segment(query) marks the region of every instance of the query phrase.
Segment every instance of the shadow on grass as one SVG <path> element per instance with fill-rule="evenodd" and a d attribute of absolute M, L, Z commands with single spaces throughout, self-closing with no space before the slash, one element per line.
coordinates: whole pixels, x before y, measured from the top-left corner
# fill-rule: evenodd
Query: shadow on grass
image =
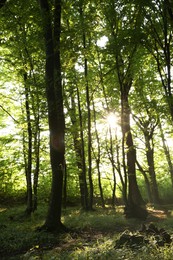
<path fill-rule="evenodd" d="M 9 208 L 1 207 L 0 214 L 0 251 L 1 259 L 20 259 L 20 255 L 22 255 L 22 259 L 50 259 L 51 252 L 57 256 L 51 259 L 86 259 L 92 255 L 95 257 L 96 252 L 99 251 L 98 255 L 105 252 L 105 257 L 107 257 L 108 251 L 116 253 L 114 249 L 115 241 L 120 233 L 127 229 L 133 231 L 139 229 L 142 223 L 153 221 L 151 217 L 153 212 L 150 209 L 150 218 L 146 221 L 142 221 L 131 219 L 126 219 L 124 216 L 122 207 L 117 207 L 116 210 L 111 208 L 102 209 L 98 207 L 95 211 L 89 212 L 83 212 L 76 208 L 69 208 L 63 211 L 62 222 L 69 228 L 70 232 L 62 234 L 51 233 L 40 231 L 42 232 L 36 232 L 37 227 L 41 226 L 44 222 L 46 214 L 45 204 L 39 207 L 38 211 L 32 214 L 31 217 L 26 218 L 22 217 L 25 207 L 20 206 Z M 165 222 L 167 228 L 172 224 L 171 220 L 167 221 L 173 217 L 168 218 L 162 218 L 162 226 Z M 164 216 L 160 211 L 160 215 Z M 83 254 L 86 258 L 82 258 Z M 99 258 L 103 260 L 107 258 Z M 157 215 L 155 210 L 155 215 Z"/>

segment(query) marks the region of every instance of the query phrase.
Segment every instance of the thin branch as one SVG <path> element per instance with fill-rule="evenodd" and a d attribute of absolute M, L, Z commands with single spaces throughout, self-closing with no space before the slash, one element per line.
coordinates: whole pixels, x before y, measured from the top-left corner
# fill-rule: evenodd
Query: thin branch
<path fill-rule="evenodd" d="M 5 112 L 12 118 L 14 122 L 18 123 L 20 122 L 16 120 L 5 108 L 1 105 L 0 104 L 0 108 Z"/>

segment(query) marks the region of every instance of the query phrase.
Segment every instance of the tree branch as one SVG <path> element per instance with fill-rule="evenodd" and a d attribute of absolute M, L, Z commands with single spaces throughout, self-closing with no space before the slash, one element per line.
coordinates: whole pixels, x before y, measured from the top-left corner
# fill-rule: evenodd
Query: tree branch
<path fill-rule="evenodd" d="M 1 105 L 0 104 L 0 108 L 4 111 L 12 118 L 14 122 L 19 123 L 6 109 Z"/>

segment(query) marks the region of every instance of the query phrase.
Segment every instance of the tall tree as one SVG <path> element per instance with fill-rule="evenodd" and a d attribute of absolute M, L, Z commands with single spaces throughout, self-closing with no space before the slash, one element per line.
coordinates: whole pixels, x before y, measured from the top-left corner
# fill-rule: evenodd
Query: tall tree
<path fill-rule="evenodd" d="M 84 58 L 84 75 L 85 81 L 86 95 L 86 99 L 87 115 L 88 113 L 87 120 L 87 127 L 88 143 L 87 141 L 88 147 L 87 146 L 88 156 L 88 169 L 89 189 L 90 192 L 89 195 L 89 209 L 92 210 L 93 204 L 93 189 L 92 170 L 92 156 L 91 158 L 92 144 L 91 125 L 91 107 L 90 109 L 91 104 L 90 89 L 88 77 L 89 77 L 88 72 L 88 67 L 87 50 L 87 39 L 85 29 L 85 21 L 84 16 L 85 18 L 84 6 L 83 1 L 80 1 L 79 11 L 80 15 L 81 26 L 82 30 L 81 29 L 82 35 L 82 39 Z"/>
<path fill-rule="evenodd" d="M 62 91 L 61 72 L 60 49 L 61 19 L 61 0 L 55 0 L 53 6 L 49 7 L 49 1 L 45 0 L 40 0 L 40 5 L 43 21 L 43 27 L 45 40 L 46 52 L 46 89 L 48 108 L 48 117 L 50 136 L 50 154 L 52 173 L 52 180 L 51 195 L 49 204 L 49 208 L 46 220 L 44 226 L 47 230 L 60 232 L 64 227 L 61 221 L 62 191 L 63 187 L 63 174 L 65 165 L 64 161 L 65 149 L 64 137 L 65 129 L 65 123 L 63 107 L 63 98 Z M 51 11 L 51 10 L 53 10 L 53 17 Z"/>
<path fill-rule="evenodd" d="M 21 114 L 19 122 L 16 126 L 21 130 L 18 134 L 22 133 L 24 162 L 27 188 L 27 204 L 26 213 L 30 214 L 36 207 L 32 205 L 33 201 L 33 189 L 35 194 L 34 197 L 35 203 L 37 199 L 37 192 L 39 169 L 39 160 L 38 151 L 36 156 L 36 150 L 40 149 L 40 142 L 37 142 L 35 137 L 38 136 L 40 131 L 39 126 L 39 120 L 41 113 L 40 109 L 41 105 L 40 97 L 41 95 L 44 101 L 43 93 L 40 95 L 42 90 L 39 84 L 42 72 L 38 73 L 38 67 L 43 65 L 41 50 L 37 48 L 38 46 L 36 43 L 40 30 L 39 23 L 40 19 L 36 16 L 36 17 L 31 16 L 31 13 L 38 13 L 38 3 L 31 4 L 27 2 L 28 6 L 20 0 L 16 3 L 10 2 L 6 3 L 7 8 L 4 8 L 4 12 L 2 18 L 5 22 L 4 27 L 3 34 L 6 39 L 3 43 L 8 49 L 8 53 L 3 52 L 3 58 L 6 62 L 6 66 L 14 68 L 14 72 L 11 76 L 11 81 L 17 81 L 16 84 L 20 84 L 16 90 L 15 88 L 15 95 L 18 95 L 18 102 L 21 101 Z M 23 4 L 25 4 L 26 9 L 25 13 L 20 11 L 23 10 Z M 9 16 L 9 20 L 5 20 L 7 15 Z M 33 178 L 34 180 L 34 190 L 33 187 Z M 36 172 L 33 167 L 37 168 Z M 37 59 L 39 54 L 39 60 Z M 9 39 L 9 34 L 11 38 Z"/>
<path fill-rule="evenodd" d="M 66 96 L 64 97 L 65 101 L 65 105 L 68 111 L 68 113 L 70 117 L 72 126 L 72 130 L 71 130 L 73 138 L 75 154 L 76 154 L 76 161 L 78 169 L 79 180 L 79 184 L 81 197 L 81 203 L 82 209 L 87 210 L 88 210 L 88 190 L 86 178 L 86 165 L 85 158 L 84 143 L 83 130 L 83 126 L 81 108 L 79 92 L 76 80 L 73 77 L 71 85 L 70 82 L 69 96 L 67 96 L 67 85 L 66 88 Z M 75 71 L 73 67 L 73 69 L 75 75 Z M 73 85 L 76 84 L 76 87 Z"/>
<path fill-rule="evenodd" d="M 26 174 L 27 192 L 27 204 L 26 213 L 30 215 L 33 209 L 32 200 L 32 132 L 31 119 L 31 115 L 29 98 L 29 94 L 30 90 L 28 85 L 27 84 L 27 73 L 24 73 L 24 77 L 25 93 L 25 105 L 27 121 L 27 134 L 28 138 L 27 143 L 28 144 L 27 151 L 27 158 L 25 164 L 26 162 Z"/>
<path fill-rule="evenodd" d="M 110 49 L 114 58 L 115 70 L 117 75 L 117 79 L 119 86 L 120 95 L 121 103 L 121 117 L 122 139 L 122 147 L 123 153 L 126 157 L 125 173 L 127 170 L 128 180 L 128 198 L 126 206 L 126 215 L 130 217 L 138 217 L 145 218 L 147 213 L 144 206 L 145 202 L 142 198 L 137 182 L 136 171 L 135 163 L 136 165 L 136 152 L 133 140 L 130 121 L 130 116 L 131 112 L 129 100 L 130 90 L 131 90 L 137 67 L 135 67 L 135 58 L 138 52 L 139 39 L 137 33 L 141 32 L 139 30 L 141 21 L 140 16 L 140 9 L 132 8 L 131 4 L 125 4 L 123 0 L 117 3 L 113 1 L 109 1 L 109 6 L 105 12 L 107 23 L 108 29 L 110 32 Z M 125 154 L 125 147 L 127 151 Z"/>

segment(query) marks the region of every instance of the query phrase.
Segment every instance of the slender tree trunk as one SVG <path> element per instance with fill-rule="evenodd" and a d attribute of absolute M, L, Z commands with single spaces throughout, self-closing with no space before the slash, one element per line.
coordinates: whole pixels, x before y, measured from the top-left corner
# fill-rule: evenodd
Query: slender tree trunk
<path fill-rule="evenodd" d="M 67 174 L 67 166 L 65 162 L 64 178 L 63 183 L 64 184 L 63 187 L 63 208 L 66 209 L 67 205 L 67 179 L 68 181 Z"/>
<path fill-rule="evenodd" d="M 165 155 L 168 165 L 171 179 L 172 186 L 173 188 L 173 165 L 170 153 L 169 148 L 166 143 L 163 130 L 162 127 L 161 122 L 159 122 L 160 133 L 161 135 L 163 146 L 164 151 Z"/>
<path fill-rule="evenodd" d="M 65 98 L 65 104 L 69 112 L 69 113 L 73 128 L 72 129 L 73 140 L 74 144 L 74 148 L 76 156 L 76 160 L 78 169 L 79 183 L 81 199 L 81 205 L 83 210 L 88 210 L 88 191 L 86 177 L 85 157 L 84 152 L 83 133 L 82 116 L 80 102 L 80 98 L 78 88 L 77 86 L 77 92 L 78 108 L 76 108 L 76 105 L 74 93 L 74 88 L 72 87 L 70 91 L 70 100 L 71 108 L 68 102 L 67 98 Z M 77 121 L 77 115 L 76 110 L 78 109 L 78 110 L 79 117 Z"/>
<path fill-rule="evenodd" d="M 32 133 L 31 118 L 30 114 L 29 97 L 29 90 L 27 84 L 27 75 L 25 72 L 24 76 L 25 92 L 25 106 L 26 110 L 27 126 L 28 145 L 27 154 L 27 161 L 26 174 L 27 192 L 27 203 L 26 214 L 30 215 L 31 214 L 33 209 L 32 186 Z"/>
<path fill-rule="evenodd" d="M 157 125 L 158 125 L 158 121 L 151 113 L 150 115 L 148 110 L 146 110 L 148 115 L 145 120 L 140 118 L 135 115 L 132 117 L 135 119 L 137 119 L 136 122 L 139 128 L 140 128 L 144 135 L 145 141 L 145 145 L 146 155 L 148 167 L 149 178 L 149 182 L 151 194 L 149 194 L 150 196 L 150 202 L 155 204 L 159 204 L 160 202 L 158 187 L 155 170 L 154 159 L 154 150 L 153 137 L 154 131 Z M 143 172 L 141 171 L 143 174 L 146 181 L 147 181 L 146 177 L 147 177 L 144 171 Z M 151 119 L 153 120 L 155 119 L 155 125 Z M 148 120 L 147 118 L 148 116 Z"/>
<path fill-rule="evenodd" d="M 84 73 L 85 79 L 86 97 L 87 110 L 88 116 L 87 120 L 88 142 L 88 170 L 89 188 L 89 209 L 92 210 L 93 206 L 93 189 L 92 172 L 92 165 L 91 150 L 92 146 L 91 127 L 91 114 L 90 103 L 91 105 L 90 99 L 90 95 L 88 79 L 88 61 L 86 55 L 86 49 L 87 51 L 86 42 L 86 37 L 84 21 L 83 8 L 81 4 L 80 9 L 80 17 L 82 25 L 82 34 L 83 40 L 84 58 Z"/>
<path fill-rule="evenodd" d="M 81 195 L 82 205 L 83 205 L 85 210 L 87 210 L 89 209 L 88 192 L 87 182 L 86 175 L 86 168 L 85 151 L 84 139 L 83 130 L 83 125 L 82 114 L 80 102 L 80 96 L 78 87 L 77 86 L 77 91 L 78 109 L 79 116 L 80 128 L 80 137 L 81 141 L 80 146 L 81 152 L 80 150 L 81 160 L 81 165 L 82 169 L 81 174 L 81 185 L 82 183 L 81 190 Z"/>
<path fill-rule="evenodd" d="M 112 166 L 113 180 L 112 197 L 112 205 L 115 206 L 115 202 L 116 196 L 115 197 L 116 189 L 116 179 L 115 164 L 114 160 L 113 143 L 111 129 L 109 129 L 110 143 L 110 149 L 106 149 L 108 150 L 108 152 L 109 158 L 111 162 Z M 97 49 L 97 53 L 99 65 L 99 72 L 100 82 L 102 89 L 103 94 L 106 106 L 106 109 L 109 114 L 109 109 L 108 100 L 105 87 L 104 84 L 103 74 L 102 71 L 100 55 L 98 50 Z M 116 144 L 117 160 L 117 164 L 116 171 L 119 173 L 120 177 L 123 187 L 123 193 L 124 201 L 126 196 L 125 193 L 125 187 L 124 185 L 125 183 L 121 174 L 121 172 L 119 158 L 118 152 L 119 152 L 118 146 Z M 110 153 L 109 151 L 110 150 Z"/>
<path fill-rule="evenodd" d="M 128 202 L 128 186 L 127 188 L 128 184 L 127 186 L 128 182 L 128 176 L 126 162 L 125 144 L 125 136 L 122 131 L 122 165 L 124 176 L 124 202 L 126 206 Z"/>
<path fill-rule="evenodd" d="M 34 67 L 31 61 L 32 72 L 33 72 L 34 83 L 35 83 L 37 87 L 37 92 L 35 100 L 33 95 L 32 98 L 32 108 L 34 116 L 34 122 L 35 126 L 33 130 L 34 148 L 34 154 L 33 163 L 35 166 L 33 180 L 33 211 L 37 210 L 38 202 L 37 189 L 38 191 L 38 183 L 40 167 L 40 127 L 40 100 L 38 92 L 39 91 L 34 73 Z M 35 101 L 36 98 L 36 103 Z"/>
<path fill-rule="evenodd" d="M 83 163 L 82 157 L 81 142 L 79 139 L 75 138 L 74 140 L 74 144 L 77 160 L 77 164 L 79 172 L 79 182 L 81 198 L 81 205 L 83 210 L 88 210 L 88 192 L 86 180 L 86 173 L 83 172 L 83 167 L 82 163 Z"/>
<path fill-rule="evenodd" d="M 48 211 L 45 223 L 44 228 L 51 231 L 56 231 L 60 232 L 64 228 L 61 222 L 62 191 L 63 187 L 63 176 L 65 164 L 65 160 L 64 156 L 65 152 L 64 136 L 65 128 L 65 122 L 63 108 L 62 84 L 61 79 L 60 47 L 61 4 L 61 0 L 54 0 L 54 19 L 52 22 L 49 6 L 48 0 L 40 0 L 40 5 L 43 17 L 46 48 L 46 89 L 48 108 L 48 116 L 50 135 L 50 154 L 52 173 L 52 179 L 51 194 Z"/>
<path fill-rule="evenodd" d="M 116 155 L 117 159 L 116 161 L 117 167 L 117 171 L 119 175 L 121 182 L 122 188 L 122 192 L 123 200 L 125 204 L 126 206 L 127 204 L 127 179 L 126 175 L 123 179 L 122 169 L 121 169 L 120 154 L 119 156 L 120 152 L 120 147 L 119 147 L 117 135 L 116 136 Z"/>
<path fill-rule="evenodd" d="M 148 197 L 149 203 L 152 203 L 152 194 L 150 186 L 150 183 L 147 175 L 145 171 L 142 167 L 138 161 L 137 159 L 136 163 L 138 167 L 140 172 L 141 172 L 144 177 L 145 182 L 146 186 L 147 193 Z"/>
<path fill-rule="evenodd" d="M 92 210 L 93 206 L 93 189 L 92 172 L 92 164 L 91 151 L 92 145 L 91 128 L 91 118 L 90 101 L 89 87 L 88 82 L 88 65 L 86 57 L 85 59 L 85 71 L 86 89 L 86 100 L 87 104 L 88 120 L 88 153 L 88 169 L 89 187 L 90 192 L 89 195 L 89 209 Z"/>
<path fill-rule="evenodd" d="M 103 208 L 105 207 L 105 203 L 104 198 L 102 185 L 101 178 L 100 163 L 101 157 L 101 153 L 100 140 L 97 128 L 96 119 L 96 113 L 94 101 L 93 99 L 93 106 L 94 120 L 94 124 L 96 137 L 97 145 L 97 152 L 96 154 L 93 149 L 93 153 L 96 161 L 96 165 L 98 174 L 98 185 L 100 194 L 101 202 Z"/>
<path fill-rule="evenodd" d="M 34 145 L 35 149 L 34 147 L 35 153 L 35 169 L 34 173 L 33 188 L 34 197 L 33 198 L 33 211 L 37 210 L 38 201 L 37 194 L 38 186 L 38 182 L 40 166 L 40 133 L 39 124 L 39 120 L 38 118 L 37 123 L 35 137 Z"/>
<path fill-rule="evenodd" d="M 158 190 L 158 186 L 157 183 L 155 170 L 154 163 L 154 148 L 151 148 L 151 143 L 150 145 L 151 138 L 150 136 L 150 139 L 148 135 L 144 133 L 145 135 L 146 152 L 146 155 L 148 164 L 148 168 L 150 179 L 151 186 L 152 198 L 152 202 L 155 204 L 159 204 L 160 202 L 159 194 Z"/>
<path fill-rule="evenodd" d="M 111 162 L 112 169 L 113 179 L 112 195 L 112 204 L 113 208 L 115 206 L 116 194 L 116 176 L 115 167 L 114 152 L 113 144 L 112 131 L 110 126 L 109 128 L 109 140 L 110 145 L 109 149 L 107 146 L 107 150 L 110 162 Z"/>

